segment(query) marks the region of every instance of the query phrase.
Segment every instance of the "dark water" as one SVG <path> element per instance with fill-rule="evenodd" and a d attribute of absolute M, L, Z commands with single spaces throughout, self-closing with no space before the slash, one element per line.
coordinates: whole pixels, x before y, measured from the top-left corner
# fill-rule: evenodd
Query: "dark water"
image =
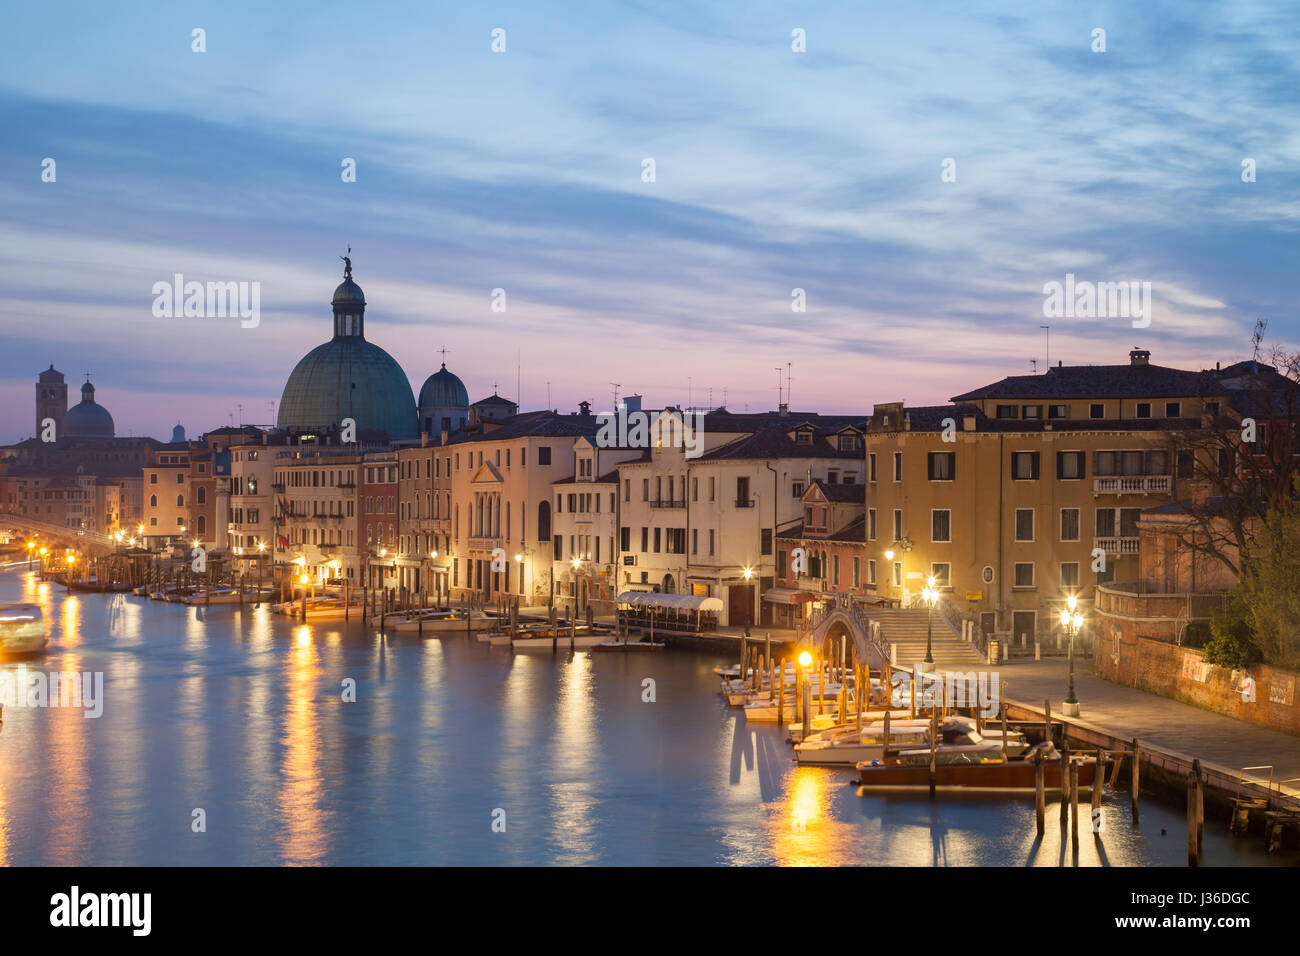
<path fill-rule="evenodd" d="M 264 609 L 196 609 L 124 595 L 73 595 L 10 570 L 0 575 L 0 601 L 37 600 L 51 621 L 52 650 L 28 669 L 104 672 L 106 706 L 97 720 L 77 710 L 6 707 L 0 738 L 0 864 L 755 864 L 1060 865 L 1064 859 L 1056 805 L 1042 844 L 1035 838 L 1032 799 L 860 797 L 847 772 L 794 768 L 790 749 L 771 725 L 748 726 L 716 695 L 715 655 L 694 652 L 514 654 L 459 637 L 444 640 L 366 633 L 357 623 L 299 626 Z M 1115 805 L 1102 841 L 1081 833 L 1078 864 L 1185 864 L 1185 825 L 1181 810 L 1145 802 L 1140 831 L 1132 830 L 1126 800 Z M 1258 839 L 1234 841 L 1213 822 L 1206 832 L 1206 863 L 1268 864 Z M 343 702 L 343 681 L 356 680 L 357 702 Z M 655 680 L 656 702 L 642 702 L 644 678 Z M 195 808 L 206 812 L 206 832 L 191 831 Z M 491 829 L 497 811 L 504 811 L 505 833 Z"/>

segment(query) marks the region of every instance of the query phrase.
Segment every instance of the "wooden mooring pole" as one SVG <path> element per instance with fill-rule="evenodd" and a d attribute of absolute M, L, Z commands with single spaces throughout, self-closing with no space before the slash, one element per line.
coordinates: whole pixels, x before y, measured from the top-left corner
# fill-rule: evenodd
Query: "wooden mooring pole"
<path fill-rule="evenodd" d="M 1187 783 L 1188 866 L 1198 867 L 1202 847 L 1204 814 L 1203 792 L 1199 759 L 1194 759 Z"/>
<path fill-rule="evenodd" d="M 1139 810 L 1138 803 L 1139 799 L 1141 751 L 1136 738 L 1132 741 L 1131 795 L 1131 815 L 1133 824 L 1137 825 L 1139 821 Z"/>
<path fill-rule="evenodd" d="M 1045 830 L 1045 770 L 1042 751 L 1037 751 L 1035 755 L 1036 818 L 1037 835 L 1043 837 Z"/>

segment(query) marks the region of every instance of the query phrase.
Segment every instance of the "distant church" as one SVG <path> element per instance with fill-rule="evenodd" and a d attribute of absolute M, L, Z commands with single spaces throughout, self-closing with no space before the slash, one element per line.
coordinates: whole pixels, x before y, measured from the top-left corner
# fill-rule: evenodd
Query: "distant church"
<path fill-rule="evenodd" d="M 62 374 L 51 365 L 48 369 L 40 373 L 36 385 L 36 436 L 46 435 L 47 423 L 53 421 L 55 440 L 72 439 L 111 439 L 115 437 L 115 426 L 111 414 L 94 400 L 95 389 L 89 378 L 82 387 L 82 401 L 70 409 L 67 406 L 68 389 Z"/>

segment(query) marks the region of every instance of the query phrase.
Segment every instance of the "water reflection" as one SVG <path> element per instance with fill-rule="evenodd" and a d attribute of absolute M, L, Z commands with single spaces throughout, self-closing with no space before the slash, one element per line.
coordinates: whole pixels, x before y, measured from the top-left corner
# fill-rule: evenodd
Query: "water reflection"
<path fill-rule="evenodd" d="M 105 716 L 91 721 L 72 709 L 13 709 L 0 732 L 0 864 L 547 864 L 620 864 L 1183 865 L 1186 844 L 1159 832 L 1181 833 L 1182 808 L 1143 805 L 1143 829 L 1132 828 L 1122 793 L 1100 841 L 1093 837 L 1086 804 L 1077 860 L 1052 802 L 1043 839 L 1035 833 L 1033 799 L 861 795 L 850 770 L 797 767 L 783 733 L 770 724 L 751 724 L 717 697 L 712 655 L 691 653 L 512 653 L 466 638 L 379 637 L 356 622 L 299 625 L 262 607 L 192 608 L 121 595 L 74 594 L 13 573 L 0 575 L 0 599 L 40 602 L 51 625 L 52 648 L 39 669 L 105 672 Z M 1213 827 L 1206 832 L 1206 863 L 1272 863 L 1295 857 L 1266 858 L 1257 840 L 1236 841 Z M 208 834 L 190 832 L 190 811 L 206 808 Z M 508 831 L 491 831 L 493 809 L 507 810 Z M 342 702 L 342 680 L 357 680 L 357 702 Z M 657 683 L 657 703 L 642 701 L 642 680 Z"/>

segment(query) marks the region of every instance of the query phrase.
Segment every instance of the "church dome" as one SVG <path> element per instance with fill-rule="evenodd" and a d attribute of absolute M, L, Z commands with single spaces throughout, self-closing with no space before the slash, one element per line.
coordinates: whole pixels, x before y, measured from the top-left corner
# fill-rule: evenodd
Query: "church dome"
<path fill-rule="evenodd" d="M 334 338 L 310 351 L 296 364 L 284 388 L 277 417 L 277 427 L 311 431 L 340 427 L 344 418 L 354 419 L 358 433 L 383 430 L 391 441 L 418 437 L 415 402 L 408 379 L 398 363 L 386 351 L 364 339 L 365 298 L 360 287 L 352 280 L 350 259 L 347 263 L 344 280 L 336 289 L 332 301 L 334 316 Z"/>
<path fill-rule="evenodd" d="M 362 289 L 349 276 L 336 287 L 331 301 L 331 305 L 350 304 L 356 304 L 365 305 L 365 299 Z"/>
<path fill-rule="evenodd" d="M 425 382 L 419 394 L 418 404 L 420 408 L 468 408 L 468 391 L 459 377 L 447 370 L 444 362 L 439 371 L 430 376 Z"/>
<path fill-rule="evenodd" d="M 60 437 L 73 438 L 113 438 L 115 434 L 115 426 L 112 416 L 105 408 L 94 401 L 94 387 L 89 381 L 82 386 L 82 401 L 68 410 L 64 415 Z"/>

